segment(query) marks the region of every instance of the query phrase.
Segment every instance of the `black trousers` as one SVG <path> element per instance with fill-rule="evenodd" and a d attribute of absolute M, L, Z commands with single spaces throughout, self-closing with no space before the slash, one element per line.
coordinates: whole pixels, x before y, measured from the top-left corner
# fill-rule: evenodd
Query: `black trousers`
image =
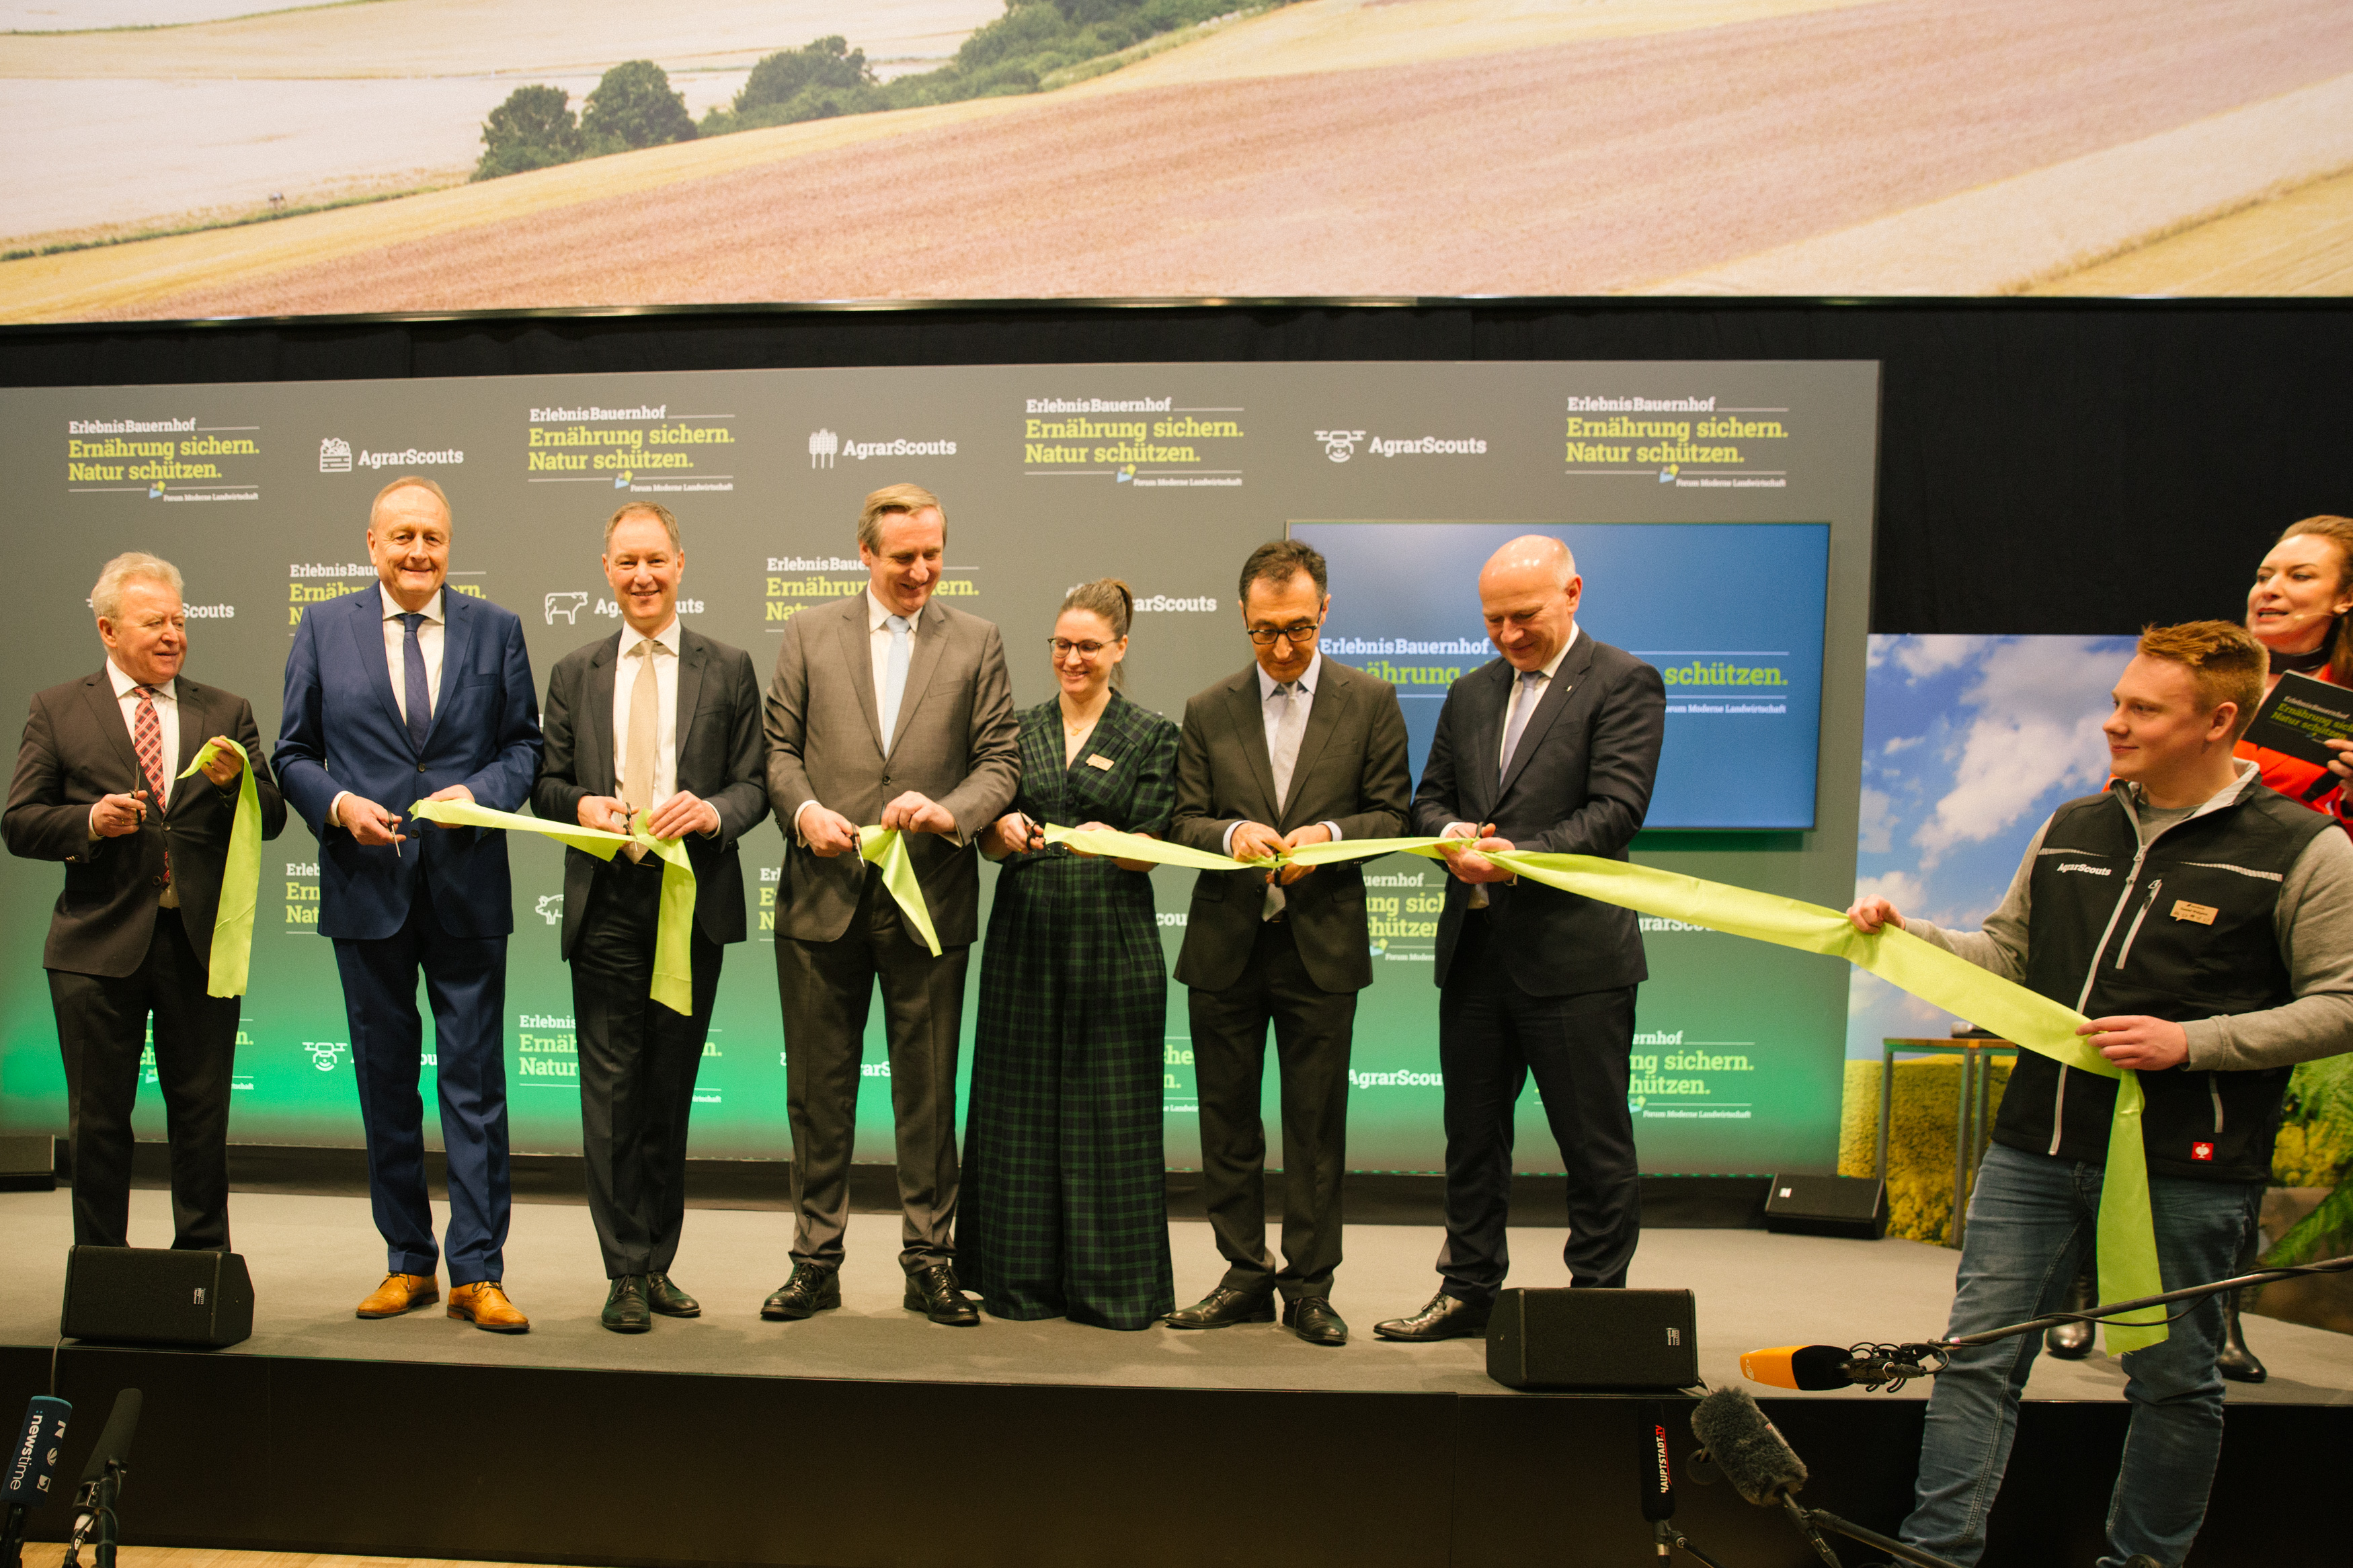
<path fill-rule="evenodd" d="M 792 1258 L 836 1267 L 842 1261 L 865 1029 L 877 983 L 882 992 L 902 1226 L 902 1266 L 908 1270 L 954 1261 L 954 1222 L 960 1187 L 955 1093 L 969 946 L 947 946 L 937 959 L 910 935 L 877 871 L 870 871 L 849 930 L 832 942 L 778 938 L 776 948 L 786 1055 L 787 1112 L 793 1144 L 793 1187 L 797 1215 Z"/>
<path fill-rule="evenodd" d="M 638 864 L 617 856 L 596 873 L 571 961 L 586 1170 L 590 1208 L 608 1278 L 669 1272 L 679 1246 L 685 1205 L 684 1174 L 693 1091 L 725 951 L 695 927 L 691 937 L 693 1012 L 684 1016 L 649 997 L 663 863 L 651 855 Z"/>
<path fill-rule="evenodd" d="M 1569 1233 L 1563 1253 L 1576 1286 L 1622 1287 L 1640 1237 L 1640 1177 L 1627 1095 L 1635 1011 L 1634 986 L 1548 997 L 1530 996 L 1513 982 L 1485 911 L 1469 915 L 1441 994 L 1440 1043 L 1446 1138 L 1445 1239 L 1438 1262 L 1444 1293 L 1477 1302 L 1491 1300 L 1502 1287 L 1509 1264 L 1506 1237 L 1516 1101 L 1533 1073 L 1567 1176 Z"/>
<path fill-rule="evenodd" d="M 208 972 L 189 943 L 177 909 L 159 909 L 148 953 L 134 973 L 120 978 L 47 970 L 67 1081 L 75 1244 L 126 1247 L 133 1140 L 132 1115 L 140 1085 L 142 1056 L 151 1014 L 156 1069 L 165 1105 L 176 1249 L 228 1249 L 227 1132 L 240 998 L 207 995 Z"/>
<path fill-rule="evenodd" d="M 1222 990 L 1190 989 L 1188 1009 L 1198 1095 L 1205 1199 L 1218 1248 L 1229 1264 L 1222 1286 L 1255 1294 L 1279 1289 L 1286 1300 L 1329 1296 L 1342 1255 L 1342 1196 L 1349 1064 L 1357 993 L 1324 991 L 1308 976 L 1287 922 L 1262 922 L 1249 964 L 1238 984 Z M 1284 1181 L 1283 1259 L 1280 1268 L 1266 1247 L 1264 1186 L 1266 1140 L 1261 1110 L 1267 1030 L 1272 1024 L 1280 1082 Z"/>

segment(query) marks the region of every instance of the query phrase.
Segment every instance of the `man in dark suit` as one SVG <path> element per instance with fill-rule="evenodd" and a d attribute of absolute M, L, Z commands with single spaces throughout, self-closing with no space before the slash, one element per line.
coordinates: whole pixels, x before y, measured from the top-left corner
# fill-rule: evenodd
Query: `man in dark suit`
<path fill-rule="evenodd" d="M 320 840 L 321 934 L 334 941 L 367 1144 L 374 1216 L 388 1247 L 388 1276 L 356 1309 L 360 1317 L 391 1317 L 438 1300 L 436 1244 L 425 1179 L 418 1085 L 422 1035 L 416 992 L 421 970 L 435 1016 L 438 1090 L 448 1168 L 449 1314 L 496 1332 L 524 1332 L 529 1321 L 502 1291 L 502 1247 L 509 1222 L 508 1131 L 503 1042 L 505 954 L 513 920 L 504 834 L 470 827 L 404 835 L 401 814 L 414 799 L 469 801 L 512 813 L 527 799 L 542 748 L 536 699 L 520 619 L 492 604 L 446 589 L 452 521 L 446 497 L 430 479 L 397 478 L 374 499 L 366 538 L 380 584 L 310 608 L 293 635 L 276 762 L 287 797 Z"/>
<path fill-rule="evenodd" d="M 763 1303 L 764 1318 L 793 1321 L 837 1305 L 864 1027 L 878 980 L 884 998 L 902 1225 L 903 1306 L 953 1327 L 977 1323 L 977 1312 L 955 1280 L 953 1224 L 959 1184 L 955 1098 L 966 959 L 977 933 L 976 836 L 1011 805 L 1018 781 L 1018 735 L 1001 639 L 995 626 L 936 602 L 946 526 L 937 498 L 917 485 L 893 485 L 868 495 L 857 531 L 870 585 L 856 597 L 805 609 L 786 624 L 765 710 L 769 796 L 788 840 L 775 942 L 786 1039 L 797 1224 L 791 1278 Z M 873 823 L 902 831 L 943 953 L 934 958 L 858 852 L 858 827 Z"/>
<path fill-rule="evenodd" d="M 1272 1294 L 1283 1295 L 1282 1321 L 1311 1344 L 1343 1345 L 1347 1329 L 1329 1300 L 1342 1249 L 1342 1202 L 1348 1067 L 1357 993 L 1372 982 L 1365 890 L 1360 867 L 1343 862 L 1321 868 L 1202 873 L 1197 881 L 1175 977 L 1186 984 L 1198 1086 L 1206 1204 L 1227 1274 L 1205 1300 L 1167 1316 L 1170 1326 L 1198 1330 L 1273 1319 Z M 1317 642 L 1330 603 L 1325 560 L 1306 544 L 1281 540 L 1254 550 L 1240 572 L 1240 600 L 1256 662 L 1188 700 L 1181 730 L 1177 796 L 1169 832 L 1173 841 L 1248 860 L 1316 842 L 1394 837 L 1403 823 L 1409 790 L 1407 733 L 1394 690 L 1385 682 L 1323 658 Z M 1282 1100 L 1285 1188 L 1282 1267 L 1266 1248 L 1261 1098 L 1268 1024 L 1274 1029 Z"/>
<path fill-rule="evenodd" d="M 208 994 L 209 961 L 243 763 L 225 750 L 195 777 L 179 777 L 208 739 L 234 738 L 252 761 L 263 838 L 278 836 L 286 808 L 263 757 L 252 711 L 246 699 L 183 678 L 186 642 L 181 573 L 155 556 L 131 552 L 107 563 L 90 597 L 108 658 L 99 672 L 34 696 L 5 813 L 5 839 L 14 855 L 65 862 L 66 886 L 56 905 L 44 952 L 66 1075 L 76 1245 L 126 1247 L 133 1137 L 131 1119 L 151 1013 L 157 1074 L 165 1100 L 176 1248 L 228 1249 L 227 1140 L 239 999 Z"/>
<path fill-rule="evenodd" d="M 631 502 L 607 519 L 603 566 L 626 628 L 575 651 L 555 665 L 548 689 L 541 771 L 532 792 L 534 812 L 550 819 L 617 832 L 643 813 L 655 837 L 682 837 L 697 878 L 691 952 L 693 1011 L 684 1016 L 650 998 L 663 862 L 630 845 L 607 862 L 576 848 L 566 851 L 561 951 L 572 964 L 585 1156 L 590 1208 L 611 1284 L 600 1321 L 609 1331 L 643 1332 L 654 1315 L 698 1317 L 701 1305 L 669 1278 L 682 1228 L 684 1166 L 693 1089 L 726 945 L 747 934 L 738 840 L 767 816 L 759 687 L 749 655 L 681 626 L 675 607 L 685 561 L 676 519 L 661 506 Z"/>
<path fill-rule="evenodd" d="M 1487 561 L 1478 584 L 1488 632 L 1503 656 L 1456 681 L 1448 693 L 1413 805 L 1417 833 L 1467 840 L 1454 854 L 1436 956 L 1446 1138 L 1446 1228 L 1439 1292 L 1418 1314 L 1376 1324 L 1377 1337 L 1419 1342 L 1482 1333 L 1509 1264 L 1505 1238 L 1516 1099 L 1533 1072 L 1568 1177 L 1567 1262 L 1575 1286 L 1621 1287 L 1639 1237 L 1639 1173 L 1627 1097 L 1637 985 L 1648 973 L 1634 911 L 1533 884 L 1523 886 L 1479 851 L 1516 849 L 1623 858 L 1650 804 L 1664 728 L 1663 683 L 1655 668 L 1581 632 L 1574 620 L 1583 587 L 1569 550 L 1558 538 L 1531 534 L 1510 542 Z"/>

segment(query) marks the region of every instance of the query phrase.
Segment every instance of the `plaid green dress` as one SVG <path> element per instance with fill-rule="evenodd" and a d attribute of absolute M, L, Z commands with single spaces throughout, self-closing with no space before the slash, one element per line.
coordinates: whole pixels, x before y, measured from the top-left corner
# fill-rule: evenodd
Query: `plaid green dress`
<path fill-rule="evenodd" d="M 1002 862 L 984 952 L 964 1155 L 957 1272 L 993 1316 L 1020 1321 L 1060 1316 L 1112 1329 L 1144 1329 L 1175 1306 L 1166 1211 L 1162 1114 L 1167 980 L 1149 877 L 1054 847 Z M 1173 808 L 1178 728 L 1116 694 L 1068 768 L 1058 699 L 1018 715 L 1023 782 L 1014 808 L 1042 823 L 1163 833 Z"/>

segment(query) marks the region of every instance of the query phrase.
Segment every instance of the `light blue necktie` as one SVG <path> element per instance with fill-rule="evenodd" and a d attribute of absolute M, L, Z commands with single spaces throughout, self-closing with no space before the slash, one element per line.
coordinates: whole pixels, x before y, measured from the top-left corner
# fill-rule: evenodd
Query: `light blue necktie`
<path fill-rule="evenodd" d="M 880 715 L 883 751 L 886 756 L 890 752 L 904 692 L 912 650 L 911 625 L 906 617 L 893 615 L 886 618 L 885 626 L 892 632 Z"/>
<path fill-rule="evenodd" d="M 1518 678 L 1520 689 L 1504 734 L 1498 777 L 1509 772 L 1511 763 L 1528 721 L 1539 701 L 1539 682 L 1545 679 L 1541 670 L 1523 671 Z"/>

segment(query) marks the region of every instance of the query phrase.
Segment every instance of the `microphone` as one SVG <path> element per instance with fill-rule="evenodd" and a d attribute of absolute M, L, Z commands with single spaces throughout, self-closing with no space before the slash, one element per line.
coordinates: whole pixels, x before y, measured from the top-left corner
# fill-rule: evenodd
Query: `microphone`
<path fill-rule="evenodd" d="M 1746 1389 L 1735 1386 L 1713 1390 L 1694 1407 L 1692 1430 L 1722 1474 L 1730 1479 L 1746 1501 L 1760 1506 L 1776 1506 L 1801 1488 L 1808 1478 L 1808 1469 Z"/>
<path fill-rule="evenodd" d="M 76 1500 L 76 1513 L 67 1561 L 69 1565 L 75 1562 L 74 1551 L 94 1527 L 100 1527 L 100 1563 L 111 1563 L 114 1527 L 112 1511 L 117 1485 L 128 1468 L 125 1463 L 139 1420 L 142 1401 L 141 1390 L 129 1387 L 119 1392 L 81 1478 Z"/>
<path fill-rule="evenodd" d="M 1898 1388 L 1911 1379 L 1933 1375 L 1943 1369 L 1944 1354 L 1934 1346 L 1917 1344 L 1841 1347 L 1816 1345 L 1778 1347 L 1742 1353 L 1739 1363 L 1743 1377 L 1766 1385 L 1804 1391 L 1826 1391 L 1858 1385 L 1876 1389 L 1883 1385 Z M 1936 1365 L 1923 1364 L 1933 1356 Z"/>
<path fill-rule="evenodd" d="M 143 1395 L 138 1388 L 127 1388 L 119 1392 L 81 1478 L 81 1485 L 88 1487 L 100 1480 L 111 1467 L 122 1466 L 127 1458 L 141 1415 Z"/>
<path fill-rule="evenodd" d="M 9 1454 L 5 1484 L 0 1484 L 0 1501 L 13 1507 L 31 1507 L 47 1500 L 71 1409 L 69 1402 L 47 1395 L 32 1396 Z"/>
<path fill-rule="evenodd" d="M 1645 1405 L 1642 1424 L 1648 1447 L 1641 1463 L 1642 1518 L 1652 1524 L 1673 1518 L 1675 1503 L 1666 1427 L 1661 1405 L 1653 1402 Z"/>

